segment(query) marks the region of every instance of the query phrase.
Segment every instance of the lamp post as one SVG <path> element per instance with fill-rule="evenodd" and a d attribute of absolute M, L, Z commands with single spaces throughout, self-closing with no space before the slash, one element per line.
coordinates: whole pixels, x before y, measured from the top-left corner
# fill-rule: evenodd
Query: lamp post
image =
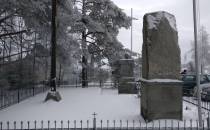
<path fill-rule="evenodd" d="M 131 54 L 133 51 L 133 9 L 131 7 Z"/>
<path fill-rule="evenodd" d="M 131 8 L 131 42 L 130 40 L 131 45 L 130 50 L 131 48 L 131 54 L 133 51 L 133 20 L 138 20 L 138 19 L 133 17 L 133 8 Z"/>
<path fill-rule="evenodd" d="M 198 45 L 197 38 L 197 11 L 196 0 L 193 0 L 193 12 L 194 28 L 194 37 L 195 53 L 195 60 L 196 74 L 196 78 L 197 92 L 198 110 L 199 126 L 201 129 L 202 127 L 202 122 L 201 107 L 201 100 L 200 85 L 200 70 L 199 55 Z"/>

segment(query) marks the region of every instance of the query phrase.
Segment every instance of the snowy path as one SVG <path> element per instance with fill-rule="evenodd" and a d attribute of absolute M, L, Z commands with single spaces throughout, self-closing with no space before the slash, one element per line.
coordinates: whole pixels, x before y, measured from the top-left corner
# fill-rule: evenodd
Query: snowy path
<path fill-rule="evenodd" d="M 125 121 L 127 120 L 131 121 L 135 120 L 137 122 L 141 121 L 143 123 L 144 121 L 140 115 L 140 102 L 139 98 L 135 95 L 129 94 L 131 95 L 118 95 L 117 90 L 111 89 L 103 89 L 92 87 L 87 88 L 60 88 L 59 91 L 61 94 L 63 99 L 59 102 L 49 101 L 44 103 L 43 100 L 45 99 L 46 93 L 36 95 L 36 96 L 17 104 L 10 107 L 1 111 L 0 112 L 0 122 L 2 121 L 4 122 L 9 121 L 13 122 L 14 121 L 20 122 L 21 121 L 30 121 L 32 122 L 36 120 L 39 122 L 42 120 L 47 122 L 49 120 L 53 122 L 54 120 L 61 121 L 61 120 L 66 121 L 70 120 L 71 121 L 78 120 L 76 121 L 84 120 L 82 121 L 92 120 L 93 116 L 92 115 L 95 111 L 97 114 L 97 120 L 104 120 L 104 121 L 108 120 L 112 121 L 114 120 L 118 121 L 121 120 Z M 184 102 L 183 105 L 183 120 L 197 120 L 197 109 L 194 105 Z M 190 109 L 185 110 L 186 107 Z M 204 115 L 204 119 L 207 117 Z M 165 123 L 164 121 L 161 123 Z"/>

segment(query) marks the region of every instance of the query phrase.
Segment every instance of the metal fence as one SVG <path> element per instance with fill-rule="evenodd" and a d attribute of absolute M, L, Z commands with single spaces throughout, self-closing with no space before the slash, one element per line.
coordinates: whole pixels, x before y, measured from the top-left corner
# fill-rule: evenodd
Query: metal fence
<path fill-rule="evenodd" d="M 50 89 L 48 86 L 42 85 L 38 87 L 23 88 L 14 90 L 2 89 L 0 89 L 0 110 L 8 107 L 15 104 L 20 102 L 28 98 L 36 95 Z M 113 82 L 109 82 L 99 83 L 94 82 L 89 84 L 89 87 L 94 87 L 109 88 L 114 86 L 114 84 Z M 62 85 L 58 87 L 81 87 L 81 84 L 76 84 L 72 85 Z"/>
<path fill-rule="evenodd" d="M 185 101 L 197 106 L 198 104 L 197 98 L 195 97 L 183 97 L 183 101 Z M 201 102 L 201 107 L 206 110 L 209 111 L 210 111 L 210 102 L 204 101 Z"/>
<path fill-rule="evenodd" d="M 88 83 L 88 86 L 86 87 L 93 87 L 108 88 L 113 88 L 119 84 L 115 85 L 117 84 L 113 82 L 92 82 Z M 82 87 L 82 84 L 81 83 L 77 83 L 75 84 L 61 84 L 58 86 L 63 87 Z"/>
<path fill-rule="evenodd" d="M 210 129 L 208 124 L 209 124 L 207 120 L 203 120 L 203 124 L 201 128 L 199 128 L 198 123 L 198 121 L 193 121 L 191 120 L 187 121 L 167 120 L 159 120 L 152 122 L 147 123 L 143 121 L 139 121 L 133 120 L 134 121 L 122 120 L 104 120 L 97 120 L 96 118 L 92 120 L 82 121 L 75 121 L 77 120 L 71 121 L 31 121 L 22 122 L 24 121 L 16 122 L 17 121 L 11 122 L 0 122 L 0 130 L 57 130 L 55 129 L 64 130 L 92 130 L 208 130 Z"/>
<path fill-rule="evenodd" d="M 20 102 L 28 98 L 36 95 L 40 93 L 44 92 L 50 88 L 46 86 L 40 86 L 42 87 L 37 87 L 23 88 L 15 90 L 0 89 L 0 110 L 8 107 L 12 105 Z"/>

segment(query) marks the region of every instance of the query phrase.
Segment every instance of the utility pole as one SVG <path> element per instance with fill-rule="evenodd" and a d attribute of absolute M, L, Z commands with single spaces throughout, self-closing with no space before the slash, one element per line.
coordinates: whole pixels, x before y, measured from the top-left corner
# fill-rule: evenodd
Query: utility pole
<path fill-rule="evenodd" d="M 193 12 L 194 28 L 194 34 L 195 50 L 195 62 L 196 72 L 196 76 L 197 92 L 198 110 L 199 126 L 200 130 L 202 127 L 202 122 L 201 107 L 201 95 L 200 91 L 201 93 L 200 88 L 200 70 L 199 55 L 198 45 L 197 38 L 197 7 L 196 0 L 193 0 Z"/>
<path fill-rule="evenodd" d="M 131 7 L 131 54 L 133 51 L 133 9 Z"/>

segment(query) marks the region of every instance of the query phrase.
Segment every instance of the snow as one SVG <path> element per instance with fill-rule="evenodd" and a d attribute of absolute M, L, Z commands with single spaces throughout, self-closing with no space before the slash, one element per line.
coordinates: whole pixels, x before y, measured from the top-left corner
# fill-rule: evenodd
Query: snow
<path fill-rule="evenodd" d="M 78 88 L 68 87 L 70 88 L 64 87 L 66 88 L 60 88 L 58 89 L 62 96 L 62 100 L 60 102 L 56 102 L 52 101 L 44 102 L 45 97 L 47 93 L 40 94 L 26 100 L 20 103 L 7 108 L 0 111 L 0 122 L 5 122 L 9 121 L 11 122 L 15 121 L 19 122 L 21 121 L 25 122 L 29 121 L 34 122 L 35 120 L 39 122 L 43 120 L 46 123 L 49 119 L 49 121 L 54 122 L 55 120 L 59 121 L 63 120 L 66 123 L 69 119 L 72 123 L 75 120 L 79 121 L 82 120 L 85 122 L 88 120 L 92 121 L 93 117 L 92 113 L 97 112 L 97 117 L 96 115 L 98 121 L 103 120 L 105 125 L 107 120 L 111 121 L 116 120 L 119 124 L 119 120 L 125 121 L 128 120 L 131 122 L 134 120 L 138 124 L 139 120 L 142 124 L 142 126 L 146 124 L 143 119 L 140 115 L 140 100 L 137 95 L 129 94 L 118 95 L 117 90 L 115 89 L 106 89 L 94 87 L 84 88 Z M 197 114 L 197 108 L 191 104 L 187 103 L 188 102 L 183 102 L 183 120 L 188 120 L 192 119 L 194 121 L 198 119 Z M 165 120 L 160 120 L 163 125 L 165 122 Z M 155 125 L 158 125 L 158 121 L 154 121 Z M 146 125 L 150 125 L 153 123 L 149 123 Z M 185 109 L 186 107 L 191 109 Z M 184 123 L 181 120 L 180 123 Z M 170 122 L 170 120 L 167 121 Z"/>
<path fill-rule="evenodd" d="M 125 61 L 129 60 L 127 61 L 133 61 L 133 59 L 119 59 L 122 60 L 127 60 Z"/>
<path fill-rule="evenodd" d="M 46 102 L 43 102 L 47 93 L 41 94 L 10 107 L 1 111 L 0 112 L 0 121 L 19 121 L 50 120 L 54 121 L 55 120 L 85 120 L 92 119 L 92 115 L 95 111 L 98 115 L 98 118 L 105 120 L 108 119 L 112 120 L 113 119 L 123 119 L 134 120 L 132 119 L 138 120 L 139 110 L 139 99 L 134 95 L 118 95 L 117 90 L 109 89 L 103 89 L 93 87 L 89 88 L 60 88 L 59 91 L 63 99 L 59 102 L 50 101 Z"/>
<path fill-rule="evenodd" d="M 147 15 L 148 27 L 150 29 L 154 29 L 158 30 L 157 29 L 158 24 L 160 24 L 161 20 L 165 17 L 168 21 L 171 27 L 176 31 L 177 31 L 176 25 L 176 21 L 174 16 L 166 12 L 162 11 L 158 12 L 157 11 L 155 16 L 151 14 Z"/>
<path fill-rule="evenodd" d="M 182 83 L 182 81 L 173 79 L 149 79 L 149 80 L 142 78 L 140 78 L 140 81 L 152 83 L 156 83 L 154 82 L 159 83 Z"/>

